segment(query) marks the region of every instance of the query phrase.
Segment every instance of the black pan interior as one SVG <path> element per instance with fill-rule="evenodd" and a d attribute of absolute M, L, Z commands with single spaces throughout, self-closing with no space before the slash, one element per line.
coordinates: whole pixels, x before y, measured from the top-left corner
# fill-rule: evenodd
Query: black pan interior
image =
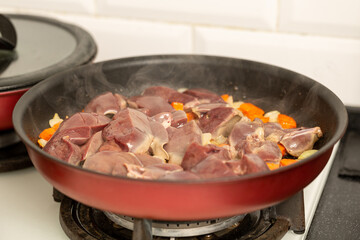
<path fill-rule="evenodd" d="M 341 138 L 347 122 L 347 114 L 343 104 L 331 91 L 319 83 L 303 75 L 278 67 L 257 62 L 223 57 L 191 55 L 161 55 L 119 59 L 95 64 L 91 64 L 60 73 L 38 84 L 27 92 L 15 108 L 13 117 L 16 131 L 24 131 L 34 143 L 40 131 L 48 127 L 48 121 L 55 113 L 59 113 L 61 117 L 69 116 L 74 113 L 82 110 L 91 98 L 105 91 L 117 92 L 126 96 L 132 96 L 140 93 L 146 88 L 153 85 L 161 85 L 176 88 L 205 88 L 221 94 L 228 94 L 233 96 L 235 100 L 251 102 L 267 111 L 276 110 L 294 117 L 297 121 L 299 126 L 313 127 L 320 126 L 324 133 L 324 137 L 316 144 L 318 148 L 328 143 L 331 138 Z"/>

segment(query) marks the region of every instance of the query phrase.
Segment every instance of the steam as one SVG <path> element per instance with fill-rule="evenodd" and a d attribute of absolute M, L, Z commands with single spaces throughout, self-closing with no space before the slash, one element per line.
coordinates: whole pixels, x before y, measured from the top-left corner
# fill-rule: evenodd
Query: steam
<path fill-rule="evenodd" d="M 69 115 L 82 110 L 91 99 L 100 94 L 109 91 L 129 97 L 141 94 L 147 88 L 151 86 L 166 86 L 174 89 L 185 88 L 204 88 L 220 94 L 231 94 L 235 100 L 250 102 L 263 108 L 265 112 L 275 110 L 291 115 L 300 120 L 300 124 L 309 124 L 309 119 L 317 114 L 321 105 L 318 98 L 320 84 L 309 82 L 305 76 L 290 73 L 276 67 L 258 65 L 244 61 L 236 61 L 226 58 L 214 59 L 203 56 L 194 56 L 168 57 L 163 58 L 145 58 L 145 61 L 138 60 L 106 62 L 89 65 L 67 73 L 55 80 L 64 82 L 60 93 L 55 90 L 53 94 L 43 94 L 49 98 L 45 100 L 53 107 L 54 112 L 59 112 L 59 105 L 62 112 Z M 52 96 L 57 96 L 55 102 Z"/>

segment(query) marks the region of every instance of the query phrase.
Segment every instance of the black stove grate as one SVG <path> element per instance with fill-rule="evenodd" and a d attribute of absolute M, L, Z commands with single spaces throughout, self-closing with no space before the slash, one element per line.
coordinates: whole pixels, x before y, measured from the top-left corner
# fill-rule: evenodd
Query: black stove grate
<path fill-rule="evenodd" d="M 11 171 L 25 168 L 33 166 L 31 161 L 29 157 L 25 146 L 20 140 L 17 136 L 14 130 L 7 130 L 9 131 L 4 131 L 0 133 L 0 172 L 7 172 Z"/>
<path fill-rule="evenodd" d="M 286 234 L 289 229 L 297 233 L 304 233 L 303 193 L 300 192 L 288 200 L 276 206 L 245 215 L 242 220 L 227 228 L 216 232 L 198 236 L 186 237 L 166 237 L 152 236 L 146 228 L 151 229 L 152 221 L 140 219 L 134 219 L 134 228 L 137 229 L 135 233 L 132 231 L 119 225 L 108 218 L 104 212 L 87 206 L 73 200 L 63 195 L 54 189 L 54 200 L 61 201 L 60 212 L 60 222 L 63 229 L 67 236 L 72 240 L 95 240 L 99 239 L 108 240 L 145 240 L 149 239 L 156 240 L 247 240 L 253 239 L 260 240 L 280 239 Z M 288 214 L 289 210 L 293 212 Z"/>

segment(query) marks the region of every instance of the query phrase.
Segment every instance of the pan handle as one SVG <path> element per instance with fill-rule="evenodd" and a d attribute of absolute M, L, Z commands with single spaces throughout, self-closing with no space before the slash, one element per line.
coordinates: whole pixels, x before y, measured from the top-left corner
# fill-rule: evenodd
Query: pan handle
<path fill-rule="evenodd" d="M 0 40 L 0 49 L 7 50 L 12 50 L 16 47 L 17 43 L 17 36 L 16 31 L 14 26 L 9 19 L 5 15 L 1 14 L 0 15 L 0 31 L 1 35 Z"/>
<path fill-rule="evenodd" d="M 134 219 L 134 225 L 132 237 L 132 240 L 152 240 L 152 221 L 147 219 Z"/>

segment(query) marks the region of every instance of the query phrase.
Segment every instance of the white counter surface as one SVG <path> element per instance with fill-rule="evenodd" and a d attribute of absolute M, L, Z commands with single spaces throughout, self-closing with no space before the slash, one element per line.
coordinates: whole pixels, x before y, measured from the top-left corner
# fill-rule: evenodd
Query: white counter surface
<path fill-rule="evenodd" d="M 60 204 L 54 201 L 52 197 L 53 188 L 40 174 L 34 167 L 5 173 L 0 173 L 0 189 L 1 193 L 0 202 L 0 240 L 16 240 L 20 239 L 37 240 L 62 240 L 69 239 L 62 229 L 59 220 L 59 214 Z M 304 191 L 305 203 L 306 226 L 308 230 L 319 199 L 333 160 L 335 154 L 333 154 L 324 170 Z M 288 231 L 283 240 L 298 240 L 305 239 L 306 233 L 302 235 L 298 235 Z"/>

